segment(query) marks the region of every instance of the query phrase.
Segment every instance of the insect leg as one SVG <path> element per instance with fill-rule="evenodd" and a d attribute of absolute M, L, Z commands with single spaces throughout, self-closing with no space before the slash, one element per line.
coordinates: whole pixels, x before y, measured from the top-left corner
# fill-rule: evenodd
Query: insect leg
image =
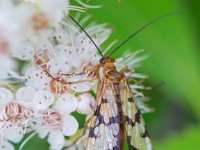
<path fill-rule="evenodd" d="M 91 116 L 85 121 L 84 125 L 85 127 L 88 126 L 91 121 L 93 117 L 94 116 Z"/>
<path fill-rule="evenodd" d="M 125 72 L 132 73 L 134 72 L 134 69 L 131 69 L 127 66 L 125 66 L 118 72 L 123 73 Z"/>
<path fill-rule="evenodd" d="M 73 73 L 75 72 L 68 74 L 60 74 L 66 76 L 73 77 L 77 75 L 84 75 L 86 73 Z"/>
<path fill-rule="evenodd" d="M 52 78 L 52 79 L 57 81 L 63 84 L 67 84 L 65 85 L 69 84 L 68 85 L 81 83 L 85 82 L 89 82 L 97 79 L 95 78 L 90 78 L 82 80 L 69 82 L 59 79 L 58 79 L 54 77 L 46 70 L 44 70 L 47 74 L 48 76 Z"/>

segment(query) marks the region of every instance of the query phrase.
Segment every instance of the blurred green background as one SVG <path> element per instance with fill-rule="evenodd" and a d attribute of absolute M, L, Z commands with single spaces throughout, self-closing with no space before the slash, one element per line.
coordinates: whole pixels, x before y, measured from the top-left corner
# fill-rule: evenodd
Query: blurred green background
<path fill-rule="evenodd" d="M 200 2 L 192 0 L 123 0 L 119 1 L 115 0 L 90 0 L 88 4 L 101 4 L 104 6 L 99 9 L 89 9 L 86 14 L 82 15 L 92 14 L 92 19 L 98 23 L 102 23 L 107 22 L 109 26 L 113 29 L 113 33 L 103 46 L 106 46 L 117 38 L 118 40 L 118 44 L 128 37 L 132 33 L 149 21 L 163 14 L 180 10 L 184 12 L 164 19 L 152 25 L 135 37 L 119 50 L 114 56 L 116 58 L 120 56 L 128 49 L 135 51 L 140 49 L 144 49 L 146 54 L 150 54 L 150 57 L 144 61 L 143 66 L 138 71 L 149 75 L 146 84 L 151 86 L 156 85 L 162 82 L 163 84 L 146 93 L 151 99 L 148 104 L 156 110 L 153 113 L 145 114 L 144 117 L 151 137 L 154 145 L 155 150 L 196 150 L 200 149 L 200 128 L 199 124 L 200 116 L 200 68 L 199 49 L 200 45 L 199 41 L 200 25 L 200 21 L 199 17 L 200 13 Z M 47 142 L 39 140 L 35 137 L 28 142 L 24 149 L 32 150 L 37 149 L 48 149 Z"/>
<path fill-rule="evenodd" d="M 182 11 L 180 14 L 168 17 L 152 25 L 135 37 L 119 50 L 114 56 L 116 58 L 120 56 L 128 49 L 135 51 L 139 49 L 144 49 L 146 54 L 150 54 L 150 57 L 144 61 L 143 66 L 137 71 L 149 74 L 146 85 L 155 85 L 163 82 L 164 84 L 149 91 L 146 94 L 150 96 L 149 106 L 154 107 L 155 111 L 153 113 L 145 114 L 144 117 L 154 145 L 155 150 L 196 150 L 200 149 L 200 128 L 199 124 L 200 114 L 200 75 L 199 42 L 199 15 L 200 9 L 198 1 L 176 0 L 122 0 L 119 2 L 112 0 L 99 0 L 98 3 L 103 3 L 103 8 L 90 10 L 88 12 L 93 15 L 93 19 L 99 22 L 108 22 L 113 29 L 113 33 L 105 44 L 107 45 L 115 39 L 118 39 L 118 44 L 128 37 L 132 33 L 147 22 L 163 14 L 175 11 Z"/>

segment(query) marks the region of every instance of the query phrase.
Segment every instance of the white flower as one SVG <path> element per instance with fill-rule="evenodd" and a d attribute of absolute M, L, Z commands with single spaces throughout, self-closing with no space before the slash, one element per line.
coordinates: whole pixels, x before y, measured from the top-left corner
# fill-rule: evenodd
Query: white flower
<path fill-rule="evenodd" d="M 64 117 L 63 130 L 63 134 L 66 136 L 70 136 L 76 133 L 76 132 L 78 128 L 78 123 L 76 119 L 72 116 L 71 115 L 67 115 Z"/>
<path fill-rule="evenodd" d="M 39 110 L 44 110 L 51 106 L 53 104 L 54 100 L 54 95 L 51 93 L 47 91 L 38 91 L 34 94 L 33 101 L 33 107 L 37 108 Z"/>
<path fill-rule="evenodd" d="M 35 51 L 34 47 L 32 43 L 27 41 L 21 41 L 15 48 L 14 46 L 11 50 L 10 49 L 11 53 L 12 56 L 22 60 L 33 60 Z"/>
<path fill-rule="evenodd" d="M 62 149 L 63 145 L 64 147 L 65 140 L 62 132 L 60 131 L 54 131 L 50 132 L 50 133 L 48 137 L 48 143 L 52 144 L 51 145 L 51 148 L 55 150 L 58 149 L 56 150 Z"/>
<path fill-rule="evenodd" d="M 26 106 L 31 108 L 34 112 L 32 117 L 30 121 L 33 121 L 32 127 L 39 135 L 42 139 L 48 135 L 48 141 L 53 149 L 60 149 L 64 146 L 65 136 L 71 136 L 77 131 L 78 127 L 78 122 L 74 117 L 70 115 L 70 113 L 76 111 L 78 102 L 76 97 L 72 94 L 67 93 L 67 91 L 63 91 L 64 93 L 52 90 L 57 85 L 54 83 L 60 83 L 49 77 L 39 69 L 33 68 L 27 72 L 27 81 L 26 83 L 27 87 L 22 87 L 17 90 L 16 95 L 16 99 L 22 103 Z"/>
<path fill-rule="evenodd" d="M 8 128 L 5 133 L 5 137 L 6 139 L 15 143 L 16 143 L 20 142 L 24 135 L 24 130 L 21 128 Z"/>
<path fill-rule="evenodd" d="M 18 28 L 15 22 L 14 21 L 14 17 L 12 11 L 14 8 L 10 0 L 1 0 L 0 5 L 0 53 L 8 53 L 9 50 L 14 47 L 18 45 L 16 44 L 20 41 L 21 37 L 19 33 L 18 32 Z"/>
<path fill-rule="evenodd" d="M 23 33 L 24 37 L 26 37 L 33 42 L 37 42 L 42 39 L 45 39 L 50 34 L 51 28 L 57 26 L 64 15 L 63 11 L 67 9 L 68 5 L 68 1 L 60 0 L 54 1 L 56 0 L 40 0 L 40 1 L 33 3 L 21 3 L 20 5 L 16 6 L 16 9 L 14 10 L 16 21 L 21 29 L 21 33 Z"/>
<path fill-rule="evenodd" d="M 91 82 L 90 70 L 98 64 L 101 56 L 92 42 L 84 32 L 67 16 L 70 10 L 75 10 L 84 11 L 82 7 L 69 5 L 69 0 L 25 0 L 21 1 L 5 0 L 0 0 L 0 94 L 0 149 L 12 150 L 15 147 L 9 142 L 16 143 L 20 142 L 26 133 L 33 131 L 31 137 L 37 133 L 41 139 L 46 137 L 51 149 L 61 149 L 66 143 L 66 137 L 74 135 L 78 129 L 79 123 L 72 114 L 76 111 L 81 114 L 89 115 L 93 112 L 95 105 L 95 100 L 93 96 L 86 92 L 90 91 L 96 93 L 97 80 Z M 80 14 L 77 14 L 76 21 L 79 22 L 94 41 L 98 47 L 106 40 L 112 31 L 106 27 L 106 23 L 98 25 L 93 23 L 86 26 L 84 25 L 89 18 L 88 16 L 79 20 Z M 143 80 L 147 76 L 136 73 L 130 69 L 138 68 L 140 62 L 146 58 L 146 56 L 137 57 L 138 52 L 126 55 L 121 59 L 116 59 L 116 66 L 118 70 L 122 69 L 126 64 L 131 71 L 125 72 L 125 74 L 129 79 L 134 78 Z M 134 84 L 130 85 L 137 99 L 139 105 L 143 112 L 149 111 L 143 103 L 145 97 L 141 91 L 146 88 L 134 79 Z M 75 144 L 75 147 L 83 148 L 87 138 L 86 137 L 82 140 L 78 140 L 80 145 Z M 75 0 L 81 5 L 88 8 L 94 7 L 83 3 L 79 0 Z M 17 79 L 17 84 L 11 85 L 12 79 Z M 6 89 L 4 82 L 11 90 Z M 28 136 L 25 142 L 30 138 Z M 11 82 L 4 81 L 6 79 Z M 21 150 L 24 144 L 21 145 Z M 107 48 L 104 53 L 109 49 Z"/>
<path fill-rule="evenodd" d="M 0 149 L 3 150 L 15 150 L 14 146 L 9 142 L 5 140 L 1 141 L 0 142 Z"/>
<path fill-rule="evenodd" d="M 40 120 L 40 124 L 35 126 L 35 129 L 38 133 L 41 138 L 43 138 L 47 136 L 48 134 L 48 141 L 52 148 L 53 149 L 61 149 L 64 145 L 64 137 L 74 135 L 78 128 L 78 123 L 76 119 L 72 116 L 69 114 L 61 115 L 58 111 L 50 110 L 45 111 L 38 121 L 39 122 Z"/>
<path fill-rule="evenodd" d="M 51 92 L 44 90 L 35 90 L 34 88 L 30 87 L 23 87 L 19 89 L 18 90 L 16 94 L 16 99 L 20 102 L 27 106 L 32 108 L 36 111 L 48 109 L 54 102 L 55 98 L 53 94 Z"/>
<path fill-rule="evenodd" d="M 83 81 L 79 83 L 74 83 L 69 86 L 69 87 L 75 91 L 76 92 L 84 92 L 89 91 L 93 86 L 94 88 L 94 84 L 93 82 L 85 81 L 82 80 L 86 80 L 87 79 L 86 75 L 77 75 L 73 76 L 74 77 L 68 79 L 68 82 L 74 82 L 79 81 Z"/>
<path fill-rule="evenodd" d="M 0 79 L 2 80 L 7 79 L 9 78 L 12 71 L 16 69 L 16 63 L 13 59 L 6 55 L 2 54 L 1 53 L 0 51 L 0 61 L 1 59 L 0 64 Z"/>
<path fill-rule="evenodd" d="M 43 90 L 48 87 L 50 82 L 50 78 L 48 78 L 48 77 L 42 69 L 33 68 L 29 68 L 26 72 L 26 75 L 25 76 L 27 77 L 26 86 L 34 88 L 36 90 Z"/>
<path fill-rule="evenodd" d="M 1 106 L 6 104 L 12 101 L 14 96 L 13 95 L 11 91 L 5 88 L 1 87 L 0 88 L 0 104 Z"/>
<path fill-rule="evenodd" d="M 52 131 L 50 132 L 48 137 L 48 141 L 50 144 L 52 149 L 61 149 L 64 145 L 64 136 L 69 136 L 74 135 L 78 128 L 78 123 L 74 117 L 72 116 L 65 116 L 64 118 L 62 132 L 60 131 Z"/>
<path fill-rule="evenodd" d="M 24 105 L 28 105 L 31 106 L 32 105 L 33 97 L 34 93 L 35 95 L 36 90 L 34 88 L 30 87 L 22 87 L 18 89 L 16 93 L 16 97 L 17 101 L 18 101 L 24 104 Z"/>
<path fill-rule="evenodd" d="M 82 93 L 84 94 L 80 94 L 77 98 L 78 98 L 78 104 L 77 111 L 82 114 L 91 114 L 93 112 L 95 105 L 95 100 L 93 96 L 91 94 L 87 93 Z"/>
<path fill-rule="evenodd" d="M 27 111 L 25 107 L 20 103 L 16 101 L 14 101 L 12 92 L 5 88 L 0 88 L 0 131 L 1 135 L 0 136 L 2 143 L 0 143 L 1 146 L 5 146 L 1 149 L 7 149 L 12 148 L 11 144 L 10 144 L 7 142 L 6 141 L 8 140 L 12 142 L 16 143 L 20 142 L 24 135 L 24 126 L 25 128 L 29 126 L 27 120 Z"/>
<path fill-rule="evenodd" d="M 69 72 L 70 72 L 71 67 L 69 63 L 71 61 L 67 60 L 71 58 L 68 56 L 68 58 L 66 54 L 65 56 L 63 52 L 62 54 L 59 50 L 60 49 L 55 48 L 55 50 L 57 50 L 52 58 L 51 57 L 49 63 L 48 61 L 49 70 L 52 75 L 55 75 L 60 73 L 65 74 Z M 74 57 L 70 57 L 72 58 Z"/>
<path fill-rule="evenodd" d="M 78 102 L 76 97 L 72 94 L 67 93 L 62 95 L 61 95 L 55 103 L 55 108 L 56 110 L 64 115 L 65 114 L 70 114 L 72 112 L 76 111 L 77 106 Z"/>

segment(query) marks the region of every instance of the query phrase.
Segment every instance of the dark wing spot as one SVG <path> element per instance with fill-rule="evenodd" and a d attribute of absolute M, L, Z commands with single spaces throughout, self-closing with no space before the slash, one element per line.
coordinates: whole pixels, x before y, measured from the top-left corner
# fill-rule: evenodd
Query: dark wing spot
<path fill-rule="evenodd" d="M 138 109 L 138 111 L 135 115 L 135 122 L 136 122 L 140 123 L 140 119 L 141 113 Z"/>
<path fill-rule="evenodd" d="M 129 149 L 130 150 L 141 150 L 136 148 L 135 148 L 132 144 Z"/>
<path fill-rule="evenodd" d="M 129 98 L 128 97 L 128 102 L 130 102 L 134 103 L 135 102 L 133 97 Z"/>
<path fill-rule="evenodd" d="M 89 137 L 93 137 L 96 138 L 96 135 L 94 133 L 94 128 L 91 127 L 89 133 Z"/>
<path fill-rule="evenodd" d="M 132 146 L 130 142 L 131 140 L 131 136 L 127 136 L 128 149 L 131 150 L 140 150 L 136 148 L 135 147 L 133 144 Z"/>
<path fill-rule="evenodd" d="M 120 147 L 118 146 L 116 146 L 111 149 L 113 150 L 120 150 Z"/>
<path fill-rule="evenodd" d="M 104 124 L 105 124 L 104 121 L 104 116 L 100 114 L 99 113 L 98 120 L 99 121 L 97 125 Z"/>
<path fill-rule="evenodd" d="M 102 99 L 102 103 L 108 103 L 108 100 L 106 99 Z"/>
<path fill-rule="evenodd" d="M 145 125 L 145 131 L 142 135 L 141 133 L 141 137 L 145 138 L 150 136 L 149 135 L 149 134 Z"/>
<path fill-rule="evenodd" d="M 100 109 L 100 105 L 97 105 L 97 106 L 94 112 L 94 116 L 97 116 L 99 113 Z"/>
<path fill-rule="evenodd" d="M 109 119 L 111 124 L 118 123 L 119 123 L 119 117 L 117 116 L 113 117 L 110 117 Z"/>
<path fill-rule="evenodd" d="M 134 126 L 135 124 L 132 120 L 132 119 L 127 116 L 124 116 L 124 120 L 126 123 L 127 121 L 129 125 Z"/>

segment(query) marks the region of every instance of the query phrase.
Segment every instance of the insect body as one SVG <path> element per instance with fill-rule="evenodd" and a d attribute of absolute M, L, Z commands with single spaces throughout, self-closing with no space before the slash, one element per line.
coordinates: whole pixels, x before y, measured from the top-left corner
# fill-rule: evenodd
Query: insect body
<path fill-rule="evenodd" d="M 101 66 L 103 68 L 102 72 L 103 74 L 101 79 L 100 77 L 98 82 L 97 97 L 97 102 L 96 106 L 91 122 L 89 134 L 89 138 L 87 144 L 87 150 L 96 150 L 100 149 L 105 150 L 124 150 L 124 145 L 125 139 L 127 139 L 128 146 L 129 150 L 138 150 L 136 149 L 145 150 L 151 150 L 152 148 L 151 142 L 140 111 L 138 107 L 134 98 L 134 95 L 130 88 L 127 80 L 125 76 L 122 72 L 116 70 L 114 63 L 114 59 L 107 57 L 101 59 L 96 71 L 100 71 Z"/>

